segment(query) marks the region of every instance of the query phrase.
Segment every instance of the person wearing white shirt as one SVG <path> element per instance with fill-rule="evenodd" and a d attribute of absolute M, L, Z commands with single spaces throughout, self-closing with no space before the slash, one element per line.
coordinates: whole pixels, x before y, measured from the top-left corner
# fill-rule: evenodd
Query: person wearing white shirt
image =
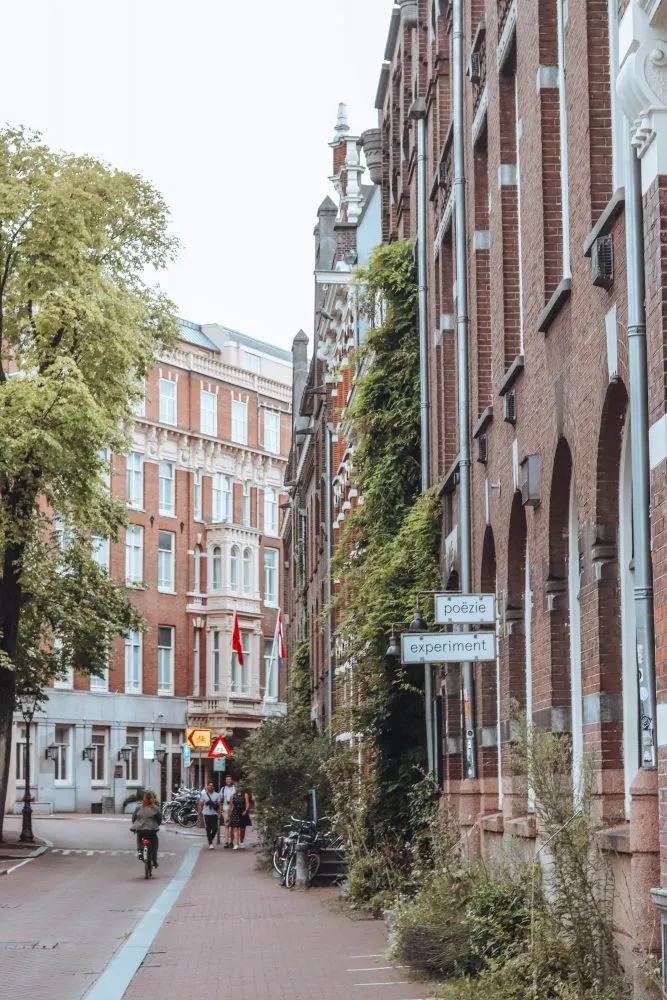
<path fill-rule="evenodd" d="M 222 798 L 223 800 L 222 809 L 225 827 L 225 841 L 224 848 L 228 849 L 232 847 L 232 832 L 230 824 L 230 811 L 231 803 L 236 791 L 231 774 L 227 774 L 225 780 L 225 784 L 222 790 Z"/>

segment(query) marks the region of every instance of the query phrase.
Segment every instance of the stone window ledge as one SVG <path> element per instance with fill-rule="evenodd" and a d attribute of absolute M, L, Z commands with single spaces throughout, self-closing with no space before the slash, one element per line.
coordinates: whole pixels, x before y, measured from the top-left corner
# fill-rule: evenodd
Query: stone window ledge
<path fill-rule="evenodd" d="M 620 187 L 614 193 L 584 242 L 584 256 L 589 257 L 591 256 L 593 244 L 597 238 L 608 234 L 611 230 L 616 220 L 624 209 L 625 195 L 624 187 Z"/>
<path fill-rule="evenodd" d="M 571 278 L 563 278 L 558 285 L 546 305 L 540 313 L 538 317 L 538 328 L 539 332 L 546 333 L 560 311 L 571 296 L 572 282 Z"/>

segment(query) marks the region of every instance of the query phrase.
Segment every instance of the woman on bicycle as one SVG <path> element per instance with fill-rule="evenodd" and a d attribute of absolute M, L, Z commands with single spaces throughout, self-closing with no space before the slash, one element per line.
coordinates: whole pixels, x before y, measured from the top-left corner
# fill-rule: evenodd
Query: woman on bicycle
<path fill-rule="evenodd" d="M 156 800 L 155 794 L 151 791 L 146 791 L 141 805 L 136 808 L 132 817 L 132 829 L 136 830 L 137 840 L 138 858 L 142 861 L 142 838 L 150 840 L 153 867 L 158 869 L 158 830 L 162 820 L 162 814 Z"/>

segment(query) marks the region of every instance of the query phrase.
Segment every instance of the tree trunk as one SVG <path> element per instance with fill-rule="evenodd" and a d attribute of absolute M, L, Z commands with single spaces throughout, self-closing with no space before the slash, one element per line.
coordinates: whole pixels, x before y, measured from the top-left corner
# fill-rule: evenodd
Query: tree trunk
<path fill-rule="evenodd" d="M 0 844 L 3 840 L 3 831 L 12 743 L 13 719 L 15 700 L 15 675 L 11 671 L 0 669 Z"/>

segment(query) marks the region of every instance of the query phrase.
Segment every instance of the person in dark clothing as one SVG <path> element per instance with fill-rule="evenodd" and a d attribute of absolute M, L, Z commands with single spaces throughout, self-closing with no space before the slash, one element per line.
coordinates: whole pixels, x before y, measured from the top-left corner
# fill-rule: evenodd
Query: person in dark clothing
<path fill-rule="evenodd" d="M 237 789 L 231 801 L 230 812 L 230 824 L 232 831 L 234 843 L 233 850 L 243 849 L 244 845 L 245 829 L 251 824 L 250 817 L 250 812 L 251 802 L 250 795 L 242 790 L 237 785 Z"/>
<path fill-rule="evenodd" d="M 200 796 L 199 805 L 199 812 L 203 815 L 206 831 L 208 841 L 209 849 L 214 849 L 214 843 L 218 828 L 220 818 L 222 802 L 222 797 L 215 789 L 213 782 L 209 782 Z"/>
<path fill-rule="evenodd" d="M 158 868 L 158 830 L 162 820 L 162 814 L 153 792 L 146 791 L 143 798 L 142 804 L 135 809 L 132 818 L 132 829 L 136 831 L 138 858 L 142 860 L 142 838 L 150 839 L 153 867 Z"/>

